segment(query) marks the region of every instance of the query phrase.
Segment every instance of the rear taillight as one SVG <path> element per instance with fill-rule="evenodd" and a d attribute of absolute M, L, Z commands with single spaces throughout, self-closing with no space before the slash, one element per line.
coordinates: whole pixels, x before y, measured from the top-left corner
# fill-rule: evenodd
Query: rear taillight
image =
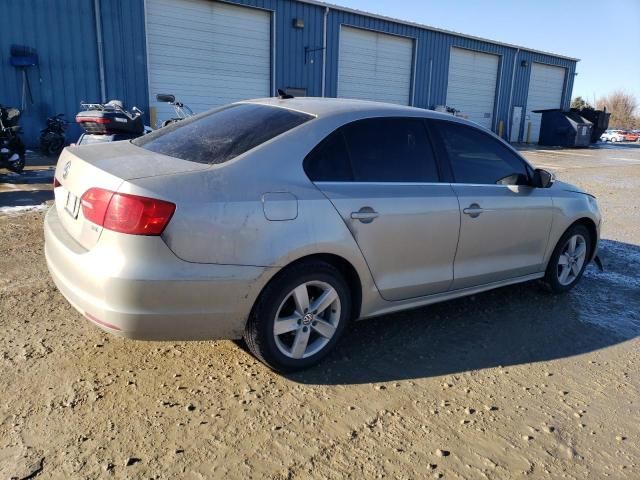
<path fill-rule="evenodd" d="M 114 192 L 98 188 L 91 188 L 85 192 L 81 198 L 81 204 L 84 217 L 91 222 L 104 227 L 105 216 Z"/>
<path fill-rule="evenodd" d="M 106 118 L 86 117 L 76 117 L 76 122 L 79 123 L 89 123 L 104 124 L 108 124 L 112 123 L 110 119 Z"/>
<path fill-rule="evenodd" d="M 53 185 L 53 187 L 54 189 L 61 186 L 61 184 L 59 180 L 54 176 Z"/>
<path fill-rule="evenodd" d="M 81 203 L 84 217 L 88 220 L 107 229 L 118 232 L 135 235 L 160 235 L 170 220 L 177 207 L 172 203 L 161 200 L 140 196 L 114 192 L 98 188 L 92 188 L 82 196 Z"/>

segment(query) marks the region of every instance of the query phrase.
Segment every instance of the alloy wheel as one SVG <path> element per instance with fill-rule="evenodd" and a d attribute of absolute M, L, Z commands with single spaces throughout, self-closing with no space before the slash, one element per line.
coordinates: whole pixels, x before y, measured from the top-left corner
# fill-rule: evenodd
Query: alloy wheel
<path fill-rule="evenodd" d="M 570 237 L 565 244 L 558 258 L 557 273 L 558 282 L 563 286 L 567 286 L 571 284 L 577 279 L 581 272 L 586 260 L 587 248 L 587 244 L 585 239 L 581 234 L 577 234 Z"/>
<path fill-rule="evenodd" d="M 330 341 L 337 329 L 341 314 L 341 305 L 340 298 L 336 289 L 327 283 L 319 281 L 309 281 L 298 286 L 287 295 L 278 309 L 273 327 L 273 332 L 275 343 L 280 352 L 291 359 L 300 359 L 307 358 L 321 351 Z"/>

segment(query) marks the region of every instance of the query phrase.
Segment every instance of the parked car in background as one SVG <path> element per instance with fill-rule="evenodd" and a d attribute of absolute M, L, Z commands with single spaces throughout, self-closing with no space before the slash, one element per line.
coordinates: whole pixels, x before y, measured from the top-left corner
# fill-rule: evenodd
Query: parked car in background
<path fill-rule="evenodd" d="M 637 140 L 640 139 L 640 134 L 636 131 L 624 131 L 623 133 L 624 141 L 633 142 L 639 141 Z"/>
<path fill-rule="evenodd" d="M 55 202 L 45 219 L 45 251 L 49 270 L 60 291 L 87 319 L 108 332 L 135 339 L 169 340 L 243 338 L 255 356 L 277 371 L 292 371 L 316 364 L 333 349 L 352 319 L 375 317 L 538 278 L 551 292 L 567 292 L 579 282 L 588 263 L 596 258 L 601 218 L 595 197 L 530 165 L 513 147 L 479 125 L 445 114 L 409 107 L 345 99 L 291 98 L 240 102 L 176 122 L 132 141 L 66 148 L 55 171 Z"/>
<path fill-rule="evenodd" d="M 613 143 L 626 141 L 623 132 L 619 130 L 608 130 L 600 136 L 600 140 L 604 142 L 611 142 Z"/>

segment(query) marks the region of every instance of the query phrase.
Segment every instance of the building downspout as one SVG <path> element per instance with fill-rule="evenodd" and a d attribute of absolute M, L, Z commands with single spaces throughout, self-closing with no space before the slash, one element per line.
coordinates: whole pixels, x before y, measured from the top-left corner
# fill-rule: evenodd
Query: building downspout
<path fill-rule="evenodd" d="M 326 70 L 327 48 L 327 30 L 328 16 L 330 11 L 330 7 L 326 7 L 324 12 L 323 29 L 323 53 L 322 68 L 321 91 L 321 96 L 324 97 L 326 96 Z"/>
<path fill-rule="evenodd" d="M 515 76 L 517 61 L 519 55 L 520 49 L 518 48 L 514 56 L 514 60 L 513 64 L 511 84 L 509 101 L 508 120 L 508 141 L 511 142 L 512 134 L 512 127 L 513 99 Z"/>
<path fill-rule="evenodd" d="M 432 75 L 433 59 L 430 59 L 429 66 L 428 88 L 427 99 L 427 103 L 426 107 L 427 109 L 431 109 L 432 108 L 431 103 L 431 93 Z"/>
<path fill-rule="evenodd" d="M 103 49 L 103 39 L 101 21 L 101 15 L 100 0 L 94 0 L 94 6 L 96 30 L 97 51 L 98 55 L 100 89 L 101 99 L 102 103 L 106 102 L 106 95 L 105 72 Z"/>

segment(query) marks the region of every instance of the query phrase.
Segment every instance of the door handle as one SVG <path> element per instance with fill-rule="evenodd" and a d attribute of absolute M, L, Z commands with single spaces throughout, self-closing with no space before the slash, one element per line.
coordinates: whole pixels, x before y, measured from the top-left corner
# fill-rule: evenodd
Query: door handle
<path fill-rule="evenodd" d="M 379 213 L 375 211 L 370 207 L 363 207 L 357 212 L 351 212 L 351 219 L 358 220 L 362 223 L 367 224 L 372 222 L 379 217 Z"/>
<path fill-rule="evenodd" d="M 472 203 L 469 207 L 464 209 L 463 212 L 464 214 L 468 215 L 472 218 L 477 218 L 484 210 L 476 203 Z"/>

